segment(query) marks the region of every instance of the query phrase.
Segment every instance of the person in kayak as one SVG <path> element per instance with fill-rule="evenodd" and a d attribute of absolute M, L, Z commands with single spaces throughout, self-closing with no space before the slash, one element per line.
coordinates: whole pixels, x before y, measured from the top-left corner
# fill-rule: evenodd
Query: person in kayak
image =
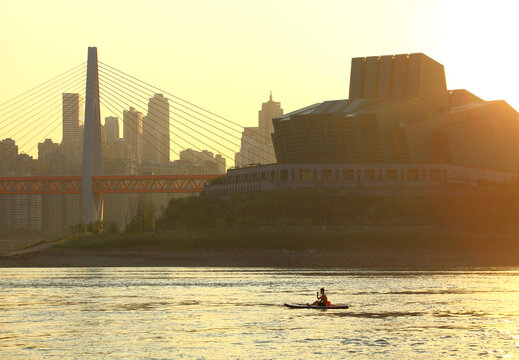
<path fill-rule="evenodd" d="M 323 288 L 320 289 L 320 295 L 318 291 L 317 294 L 317 299 L 314 303 L 310 304 L 306 304 L 308 305 L 327 306 L 328 304 L 328 299 L 326 294 L 325 293 L 325 289 Z"/>

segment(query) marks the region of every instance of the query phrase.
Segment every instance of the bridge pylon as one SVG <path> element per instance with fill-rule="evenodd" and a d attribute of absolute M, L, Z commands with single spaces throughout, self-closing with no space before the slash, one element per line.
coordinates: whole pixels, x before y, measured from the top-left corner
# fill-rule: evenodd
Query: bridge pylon
<path fill-rule="evenodd" d="M 83 221 L 86 223 L 94 222 L 103 220 L 103 198 L 101 194 L 94 195 L 93 188 L 92 176 L 96 176 L 103 175 L 102 164 L 102 155 L 101 132 L 100 111 L 99 88 L 98 59 L 96 47 L 88 47 L 88 54 L 86 87 L 85 114 L 83 148 L 82 175 L 82 207 Z"/>

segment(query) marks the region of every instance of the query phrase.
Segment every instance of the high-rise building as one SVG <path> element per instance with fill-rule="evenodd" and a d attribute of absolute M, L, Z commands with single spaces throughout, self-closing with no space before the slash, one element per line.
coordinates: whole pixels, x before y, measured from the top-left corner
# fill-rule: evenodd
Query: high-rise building
<path fill-rule="evenodd" d="M 274 131 L 272 120 L 274 118 L 283 115 L 283 110 L 280 103 L 272 100 L 272 91 L 270 94 L 269 101 L 262 104 L 262 109 L 258 111 L 259 125 L 259 132 L 264 141 L 272 145 L 271 135 Z"/>
<path fill-rule="evenodd" d="M 52 139 L 45 139 L 45 141 L 38 144 L 38 155 L 39 169 L 40 173 L 48 175 L 55 167 L 55 161 L 58 156 L 59 150 L 59 144 L 52 141 Z"/>
<path fill-rule="evenodd" d="M 82 96 L 76 93 L 62 93 L 62 117 L 63 121 L 62 134 L 62 144 L 80 142 L 81 130 L 80 128 L 83 126 L 84 110 L 84 104 Z"/>
<path fill-rule="evenodd" d="M 272 93 L 270 93 L 269 101 L 262 104 L 262 107 L 258 114 L 258 127 L 246 127 L 242 133 L 240 151 L 235 156 L 235 163 L 237 167 L 249 164 L 268 164 L 276 162 L 271 136 L 274 130 L 273 128 L 272 119 L 283 115 L 283 110 L 279 102 L 272 101 Z"/>
<path fill-rule="evenodd" d="M 130 160 L 138 162 L 142 161 L 142 144 L 143 124 L 142 113 L 138 111 L 132 107 L 130 107 L 129 110 L 123 110 L 123 135 L 126 143 L 128 144 Z"/>
<path fill-rule="evenodd" d="M 147 116 L 143 120 L 143 153 L 143 160 L 158 163 L 168 163 L 170 160 L 170 142 L 169 119 L 169 104 L 168 99 L 163 96 L 163 94 L 156 94 L 151 98 L 149 99 Z"/>
<path fill-rule="evenodd" d="M 108 143 L 112 143 L 118 140 L 119 140 L 119 121 L 117 117 L 113 117 L 111 116 L 109 117 L 105 117 L 105 126 L 104 124 L 105 130 L 106 142 Z"/>

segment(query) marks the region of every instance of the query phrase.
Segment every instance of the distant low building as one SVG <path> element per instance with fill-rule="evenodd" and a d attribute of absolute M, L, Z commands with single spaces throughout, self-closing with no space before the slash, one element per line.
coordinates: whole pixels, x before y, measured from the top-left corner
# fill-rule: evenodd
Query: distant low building
<path fill-rule="evenodd" d="M 215 155 L 211 152 L 207 150 L 198 151 L 191 149 L 181 150 L 179 154 L 180 161 L 188 162 L 193 164 L 204 165 L 209 169 L 213 169 L 213 173 L 225 173 L 226 169 L 226 159 L 222 155 L 218 154 Z"/>
<path fill-rule="evenodd" d="M 280 189 L 307 189 L 316 190 L 335 195 L 346 195 L 354 192 L 360 195 L 373 196 L 402 196 L 453 195 L 471 188 L 480 187 L 487 187 L 493 184 L 518 184 L 518 172 L 512 172 L 466 167 L 442 164 L 273 164 L 233 169 L 229 169 L 224 178 L 220 178 L 205 186 L 203 195 L 227 198 L 234 194 L 242 194 Z"/>

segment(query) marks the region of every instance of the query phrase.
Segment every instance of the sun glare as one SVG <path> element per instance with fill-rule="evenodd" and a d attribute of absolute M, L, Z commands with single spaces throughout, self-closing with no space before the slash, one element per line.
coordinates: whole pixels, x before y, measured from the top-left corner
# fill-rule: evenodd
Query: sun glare
<path fill-rule="evenodd" d="M 515 44 L 514 38 L 517 31 L 517 21 L 515 17 L 519 8 L 519 3 L 512 1 L 485 2 L 479 1 L 450 1 L 443 4 L 443 20 L 439 27 L 436 40 L 440 54 L 438 58 L 445 66 L 448 87 L 452 89 L 457 88 L 463 88 L 486 100 L 504 100 L 517 109 L 519 108 L 519 97 L 516 90 L 519 77 L 519 68 L 516 63 L 519 56 L 519 50 Z"/>

